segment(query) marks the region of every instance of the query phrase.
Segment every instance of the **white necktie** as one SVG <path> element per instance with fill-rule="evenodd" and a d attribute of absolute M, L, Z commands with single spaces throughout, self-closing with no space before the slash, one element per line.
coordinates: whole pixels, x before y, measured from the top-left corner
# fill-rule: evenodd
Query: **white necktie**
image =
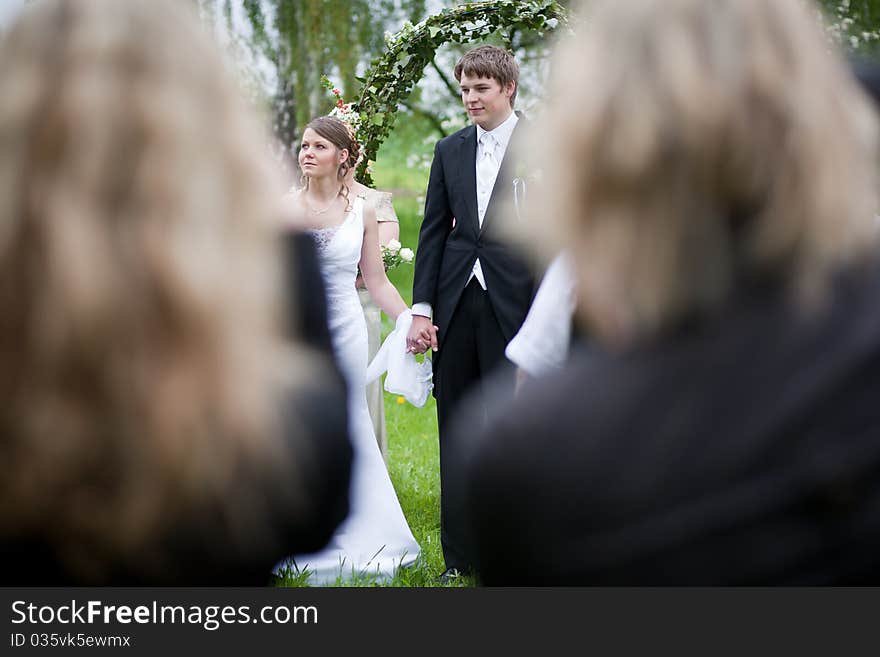
<path fill-rule="evenodd" d="M 477 184 L 477 205 L 479 225 L 481 229 L 499 167 L 495 155 L 497 140 L 491 133 L 484 132 L 480 138 L 480 144 L 483 150 L 478 155 L 476 166 Z M 475 276 L 483 290 L 487 289 L 479 258 L 474 264 L 471 276 L 468 282 Z"/>
<path fill-rule="evenodd" d="M 478 208 L 482 210 L 479 214 L 480 225 L 482 225 L 483 216 L 489 200 L 498 170 L 498 164 L 495 156 L 496 140 L 492 134 L 484 132 L 480 139 L 482 147 L 482 154 L 477 163 L 478 187 L 478 195 L 483 195 L 485 198 L 478 198 Z"/>

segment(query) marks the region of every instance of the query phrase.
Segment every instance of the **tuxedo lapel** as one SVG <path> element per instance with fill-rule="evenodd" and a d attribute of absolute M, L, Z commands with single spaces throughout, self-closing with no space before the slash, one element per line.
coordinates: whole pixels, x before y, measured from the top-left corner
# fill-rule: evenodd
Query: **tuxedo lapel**
<path fill-rule="evenodd" d="M 484 233 L 487 227 L 499 210 L 503 209 L 505 199 L 512 195 L 515 163 L 520 157 L 520 153 L 522 137 L 525 133 L 526 119 L 518 112 L 519 119 L 513 131 L 498 172 L 480 232 L 480 236 Z"/>
<path fill-rule="evenodd" d="M 476 173 L 476 150 L 477 146 L 476 135 L 477 131 L 475 125 L 471 127 L 460 135 L 459 150 L 456 160 L 462 168 L 460 172 L 461 190 L 469 216 L 468 221 L 473 227 L 475 234 L 479 229 L 479 224 L 477 204 Z"/>

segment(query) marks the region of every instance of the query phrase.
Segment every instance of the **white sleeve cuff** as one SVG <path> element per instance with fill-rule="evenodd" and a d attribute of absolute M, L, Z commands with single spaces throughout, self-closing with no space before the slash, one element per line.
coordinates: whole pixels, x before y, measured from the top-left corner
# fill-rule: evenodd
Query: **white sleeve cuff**
<path fill-rule="evenodd" d="M 418 315 L 426 317 L 430 319 L 432 318 L 432 307 L 430 303 L 423 302 L 413 304 L 411 311 L 413 315 Z"/>

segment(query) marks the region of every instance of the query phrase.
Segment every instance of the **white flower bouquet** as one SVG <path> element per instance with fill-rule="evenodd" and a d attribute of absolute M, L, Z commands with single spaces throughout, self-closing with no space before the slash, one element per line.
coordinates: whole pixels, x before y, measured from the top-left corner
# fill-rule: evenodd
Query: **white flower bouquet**
<path fill-rule="evenodd" d="M 387 245 L 380 245 L 380 248 L 386 272 L 392 270 L 405 263 L 412 264 L 414 257 L 414 253 L 412 249 L 405 247 L 396 239 L 391 239 Z"/>

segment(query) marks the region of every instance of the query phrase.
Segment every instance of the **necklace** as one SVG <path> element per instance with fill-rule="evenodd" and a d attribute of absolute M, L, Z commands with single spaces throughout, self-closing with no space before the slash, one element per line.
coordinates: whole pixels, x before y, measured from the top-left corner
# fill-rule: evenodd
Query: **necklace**
<path fill-rule="evenodd" d="M 330 202 L 327 206 L 322 209 L 314 209 L 311 203 L 306 199 L 306 203 L 311 213 L 316 215 L 325 213 L 334 205 L 338 197 L 338 193 Z"/>

